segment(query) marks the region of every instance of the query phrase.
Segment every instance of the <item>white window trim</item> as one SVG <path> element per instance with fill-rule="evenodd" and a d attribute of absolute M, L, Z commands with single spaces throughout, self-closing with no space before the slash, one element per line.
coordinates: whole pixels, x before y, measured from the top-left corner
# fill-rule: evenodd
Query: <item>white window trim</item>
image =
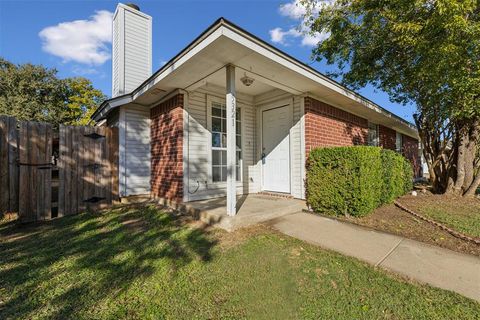
<path fill-rule="evenodd" d="M 402 153 L 403 145 L 403 136 L 400 132 L 396 131 L 396 139 L 395 144 L 396 142 L 395 148 L 396 146 L 396 152 L 401 153 Z"/>
<path fill-rule="evenodd" d="M 208 171 L 208 183 L 214 185 L 217 187 L 226 187 L 227 185 L 226 181 L 215 182 L 213 181 L 212 158 L 212 124 L 211 111 L 212 103 L 215 102 L 220 103 L 226 105 L 226 99 L 211 95 L 207 94 L 207 102 L 206 107 L 207 121 L 208 153 L 207 151 Z M 245 141 L 244 137 L 245 123 L 244 108 L 237 103 L 237 108 L 240 108 L 241 122 L 241 146 L 242 158 L 240 161 L 240 178 L 237 182 L 237 187 L 243 186 L 244 159 Z"/>
<path fill-rule="evenodd" d="M 368 125 L 368 140 L 367 142 L 369 146 L 376 146 L 376 147 L 380 146 L 380 140 L 379 129 L 379 125 L 371 122 L 369 122 Z M 376 134 L 375 138 L 372 145 L 371 143 L 370 145 L 370 126 L 375 126 L 375 130 Z"/>

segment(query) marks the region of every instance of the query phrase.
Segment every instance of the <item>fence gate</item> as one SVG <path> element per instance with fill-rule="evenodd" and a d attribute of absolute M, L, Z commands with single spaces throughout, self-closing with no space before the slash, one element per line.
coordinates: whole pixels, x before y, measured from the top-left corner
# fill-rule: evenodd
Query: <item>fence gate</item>
<path fill-rule="evenodd" d="M 93 210 L 106 207 L 111 204 L 114 199 L 118 198 L 118 128 L 96 127 L 61 126 L 59 132 L 59 157 L 58 161 L 59 175 L 58 210 L 58 216 L 71 215 L 87 210 Z"/>
<path fill-rule="evenodd" d="M 52 198 L 51 194 L 52 162 L 52 143 L 53 133 L 51 125 L 45 123 L 33 122 L 21 122 L 19 130 L 19 156 L 18 160 L 19 172 L 19 215 L 22 221 L 26 222 L 33 221 L 51 219 Z"/>
<path fill-rule="evenodd" d="M 80 126 L 60 126 L 59 130 L 54 130 L 50 124 L 37 122 L 18 122 L 14 117 L 0 116 L 0 216 L 7 212 L 18 212 L 19 218 L 22 222 L 34 222 L 79 213 L 89 209 L 93 210 L 108 207 L 113 201 L 118 199 L 118 128 Z"/>

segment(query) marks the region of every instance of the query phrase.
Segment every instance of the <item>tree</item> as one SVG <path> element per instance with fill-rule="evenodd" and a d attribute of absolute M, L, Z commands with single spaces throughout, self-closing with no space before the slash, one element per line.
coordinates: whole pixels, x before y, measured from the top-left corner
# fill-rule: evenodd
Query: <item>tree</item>
<path fill-rule="evenodd" d="M 65 79 L 67 86 L 67 96 L 68 100 L 67 109 L 67 119 L 70 119 L 70 124 L 85 125 L 91 122 L 91 116 L 96 109 L 107 97 L 99 90 L 94 88 L 90 80 L 79 77 L 74 78 L 69 78 Z"/>
<path fill-rule="evenodd" d="M 31 64 L 15 65 L 0 57 L 0 113 L 13 116 L 20 120 L 42 121 L 52 123 L 56 128 L 60 124 L 79 125 L 88 123 L 89 117 L 100 103 L 106 98 L 102 92 L 94 88 L 89 80 L 81 77 L 61 79 L 57 78 L 57 70 L 45 68 L 44 66 Z"/>
<path fill-rule="evenodd" d="M 472 196 L 480 184 L 480 160 L 479 153 L 480 119 L 480 10 L 478 0 L 390 0 L 346 0 L 326 1 L 302 0 L 302 4 L 307 8 L 304 22 L 312 33 L 328 33 L 329 37 L 317 45 L 312 54 L 318 60 L 324 59 L 330 64 L 337 64 L 339 72 L 333 76 L 342 76 L 342 83 L 354 89 L 370 84 L 388 93 L 392 101 L 405 104 L 414 102 L 417 107 L 415 119 L 433 187 L 436 192 Z"/>

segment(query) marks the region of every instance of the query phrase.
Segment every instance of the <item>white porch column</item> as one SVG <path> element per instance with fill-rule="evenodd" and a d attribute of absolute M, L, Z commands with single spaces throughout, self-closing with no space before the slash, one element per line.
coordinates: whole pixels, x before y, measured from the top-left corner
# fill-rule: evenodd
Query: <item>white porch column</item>
<path fill-rule="evenodd" d="M 235 77 L 235 67 L 229 64 L 226 68 L 226 123 L 227 145 L 227 214 L 233 217 L 236 213 L 236 100 Z"/>

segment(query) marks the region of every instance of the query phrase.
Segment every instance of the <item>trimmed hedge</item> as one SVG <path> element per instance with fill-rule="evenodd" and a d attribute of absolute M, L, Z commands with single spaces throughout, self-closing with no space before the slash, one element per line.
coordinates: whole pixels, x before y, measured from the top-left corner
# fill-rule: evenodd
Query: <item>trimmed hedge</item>
<path fill-rule="evenodd" d="M 381 200 L 382 204 L 392 202 L 397 198 L 409 192 L 413 187 L 413 168 L 410 162 L 400 154 L 391 150 L 382 149 L 381 153 L 383 174 L 383 191 Z"/>
<path fill-rule="evenodd" d="M 316 212 L 328 214 L 360 216 L 366 215 L 382 204 L 390 202 L 409 191 L 412 187 L 413 170 L 407 159 L 393 151 L 376 147 L 362 146 L 347 147 L 319 148 L 311 150 L 307 165 L 306 196 L 308 206 Z"/>

